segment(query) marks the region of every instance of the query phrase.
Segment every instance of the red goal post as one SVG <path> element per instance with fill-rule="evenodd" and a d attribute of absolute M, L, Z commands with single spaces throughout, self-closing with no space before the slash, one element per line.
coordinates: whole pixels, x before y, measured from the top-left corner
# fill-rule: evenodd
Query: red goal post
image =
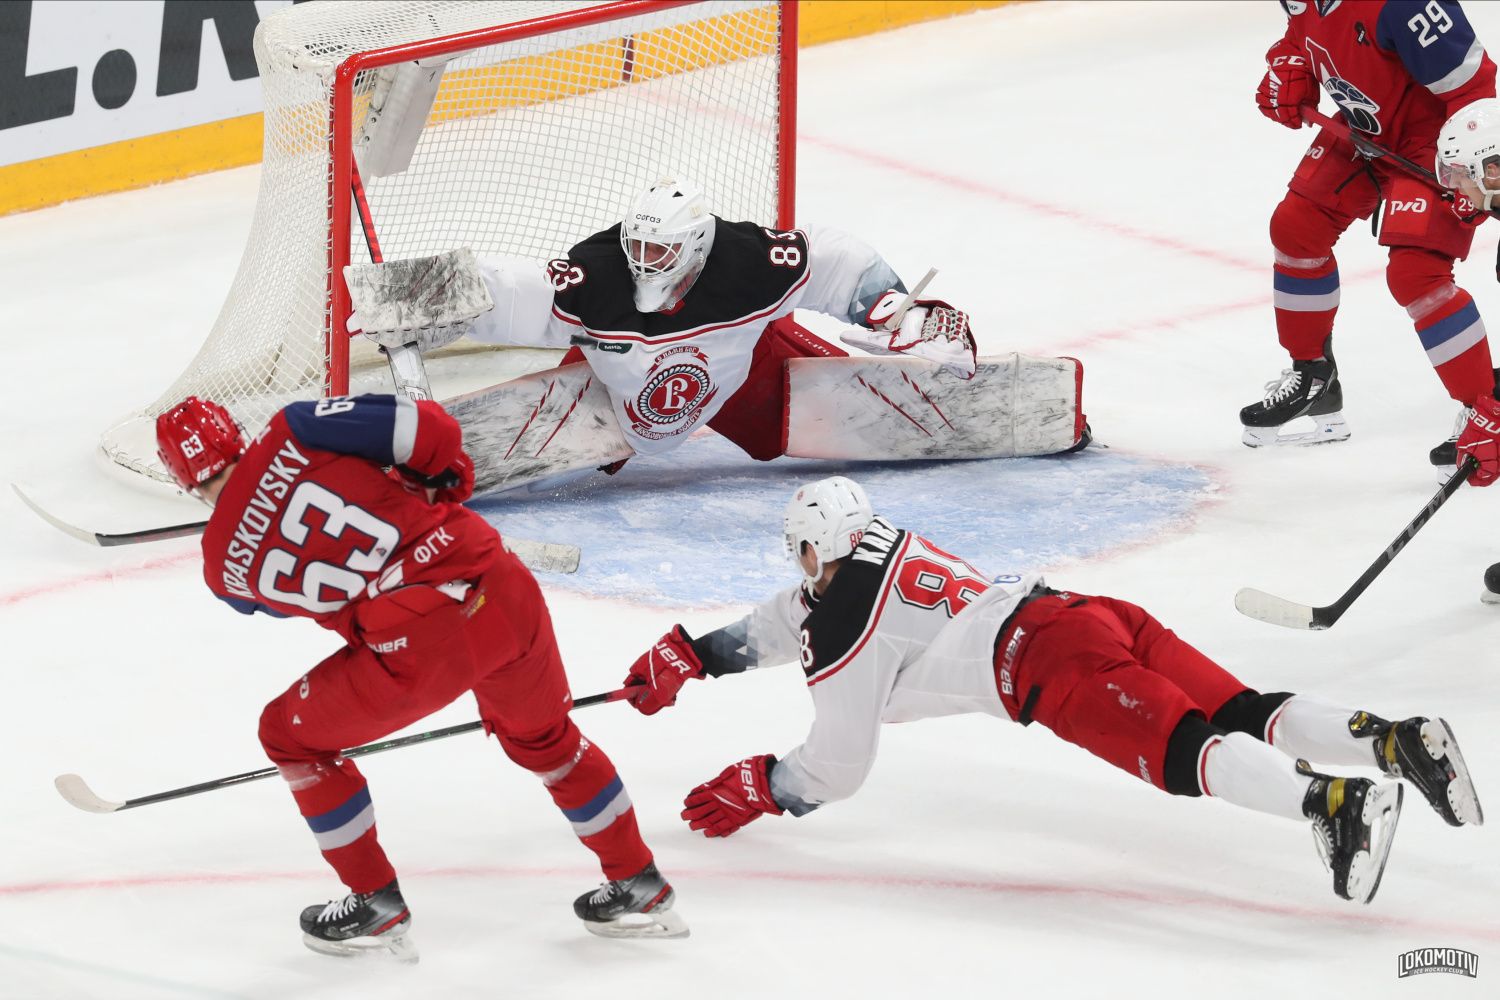
<path fill-rule="evenodd" d="M 687 177 L 705 188 L 718 215 L 792 226 L 795 194 L 796 3 L 761 0 L 627 0 L 598 4 L 553 0 L 493 0 L 458 4 L 433 0 L 348 0 L 295 6 L 268 16 L 255 35 L 265 95 L 265 148 L 255 218 L 237 274 L 212 331 L 189 368 L 154 403 L 120 421 L 101 438 L 101 449 L 117 465 L 161 480 L 150 432 L 156 414 L 191 392 L 228 405 L 252 433 L 287 400 L 389 388 L 379 354 L 344 330 L 350 308 L 341 270 L 350 262 L 423 256 L 459 247 L 544 261 L 622 218 L 631 198 L 662 175 Z M 443 397 L 440 359 L 433 387 Z M 457 356 L 457 368 L 476 363 Z"/>

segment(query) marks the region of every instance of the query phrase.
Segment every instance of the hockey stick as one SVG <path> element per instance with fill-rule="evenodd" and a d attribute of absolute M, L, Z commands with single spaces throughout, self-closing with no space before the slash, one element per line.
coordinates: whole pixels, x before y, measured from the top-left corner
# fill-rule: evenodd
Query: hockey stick
<path fill-rule="evenodd" d="M 1471 456 L 1343 595 L 1333 604 L 1317 607 L 1300 604 L 1251 588 L 1242 588 L 1235 596 L 1235 608 L 1247 616 L 1269 623 L 1295 629 L 1324 630 L 1332 627 L 1356 600 L 1386 568 L 1430 519 L 1470 476 L 1478 465 Z"/>
<path fill-rule="evenodd" d="M 413 400 L 434 400 L 421 352 L 414 343 L 395 348 L 380 347 L 386 358 L 393 382 L 397 390 Z M 360 223 L 371 262 L 375 264 L 383 263 L 383 255 L 365 193 L 357 161 L 351 164 L 351 199 Z"/>
<path fill-rule="evenodd" d="M 279 774 L 274 766 L 122 801 L 111 801 L 100 798 L 78 774 L 63 774 L 54 779 L 55 788 L 69 804 L 87 812 L 105 814 L 185 797 L 267 778 Z M 342 751 L 342 758 L 355 758 L 480 730 L 485 726 L 481 720 L 364 745 Z M 619 689 L 578 699 L 573 702 L 573 708 L 582 708 L 624 699 L 631 687 Z"/>
<path fill-rule="evenodd" d="M 208 524 L 206 520 L 118 533 L 96 532 L 66 522 L 41 507 L 16 485 L 12 484 L 13 492 L 36 514 L 55 528 L 87 544 L 104 547 L 154 542 L 202 534 Z M 563 543 L 552 543 L 502 536 L 502 544 L 533 571 L 567 574 L 578 571 L 581 555 L 579 547 Z"/>
<path fill-rule="evenodd" d="M 887 331 L 895 331 L 900 325 L 901 321 L 904 316 L 916 302 L 916 298 L 937 274 L 937 268 L 930 268 L 923 277 L 907 294 L 891 316 L 882 322 L 878 328 Z"/>
<path fill-rule="evenodd" d="M 1351 127 L 1343 120 L 1323 115 L 1310 105 L 1303 105 L 1303 118 L 1328 130 L 1338 137 L 1352 144 L 1367 159 L 1385 159 L 1415 178 L 1425 181 L 1433 187 L 1445 201 L 1453 201 L 1453 192 L 1442 186 L 1433 172 L 1385 148 Z"/>

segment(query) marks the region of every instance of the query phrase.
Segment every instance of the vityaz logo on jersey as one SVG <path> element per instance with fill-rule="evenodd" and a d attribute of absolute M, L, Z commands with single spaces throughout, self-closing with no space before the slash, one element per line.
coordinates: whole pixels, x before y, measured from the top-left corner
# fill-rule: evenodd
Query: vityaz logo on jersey
<path fill-rule="evenodd" d="M 667 350 L 660 354 L 645 375 L 643 387 L 634 401 L 626 401 L 625 408 L 635 434 L 648 439 L 658 440 L 682 433 L 692 427 L 701 416 L 703 408 L 718 394 L 709 374 L 709 359 L 703 351 L 692 345 L 681 345 Z"/>

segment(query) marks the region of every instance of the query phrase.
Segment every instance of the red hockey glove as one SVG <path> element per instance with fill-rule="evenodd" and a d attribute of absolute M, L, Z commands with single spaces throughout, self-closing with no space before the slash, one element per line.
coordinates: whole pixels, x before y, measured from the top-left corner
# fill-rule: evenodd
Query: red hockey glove
<path fill-rule="evenodd" d="M 460 450 L 457 456 L 449 466 L 436 474 L 429 475 L 406 465 L 395 466 L 395 474 L 406 483 L 429 492 L 428 502 L 444 502 L 463 503 L 472 496 L 475 484 L 475 469 L 469 454 Z"/>
<path fill-rule="evenodd" d="M 417 400 L 417 425 L 410 456 L 404 465 L 422 475 L 431 477 L 440 475 L 463 459 L 462 431 L 457 421 L 438 403 L 428 400 Z"/>
<path fill-rule="evenodd" d="M 1317 106 L 1318 100 L 1318 89 L 1307 54 L 1298 46 L 1284 38 L 1275 43 L 1266 53 L 1267 71 L 1257 91 L 1257 103 L 1263 115 L 1289 128 L 1298 129 L 1304 125 L 1303 105 Z"/>
<path fill-rule="evenodd" d="M 652 715 L 664 708 L 674 704 L 679 690 L 688 679 L 703 676 L 703 665 L 691 645 L 691 639 L 679 624 L 675 626 L 634 662 L 624 683 L 627 688 L 639 688 L 628 697 L 631 704 L 644 715 Z"/>
<path fill-rule="evenodd" d="M 891 353 L 919 357 L 940 365 L 965 379 L 973 378 L 977 367 L 977 350 L 967 314 L 940 300 L 916 300 L 903 316 L 897 330 L 887 330 L 883 327 L 906 297 L 906 293 L 891 290 L 884 293 L 868 311 L 863 323 L 870 329 L 851 328 L 840 335 L 843 341 L 876 354 Z"/>
<path fill-rule="evenodd" d="M 1471 416 L 1461 432 L 1456 445 L 1457 466 L 1462 467 L 1468 457 L 1473 457 L 1478 464 L 1468 481 L 1471 485 L 1481 487 L 1488 486 L 1500 476 L 1500 402 L 1487 393 L 1476 400 Z"/>
<path fill-rule="evenodd" d="M 436 491 L 433 501 L 440 502 L 463 503 L 472 497 L 475 484 L 475 469 L 472 459 L 466 452 L 460 451 L 458 457 L 450 466 L 437 476 L 433 478 Z"/>
<path fill-rule="evenodd" d="M 764 754 L 745 759 L 726 768 L 719 776 L 693 789 L 684 800 L 685 808 L 681 814 L 692 829 L 703 832 L 706 837 L 722 837 L 730 835 L 763 814 L 781 815 L 783 811 L 772 798 L 769 785 L 769 772 L 776 763 L 774 755 Z"/>

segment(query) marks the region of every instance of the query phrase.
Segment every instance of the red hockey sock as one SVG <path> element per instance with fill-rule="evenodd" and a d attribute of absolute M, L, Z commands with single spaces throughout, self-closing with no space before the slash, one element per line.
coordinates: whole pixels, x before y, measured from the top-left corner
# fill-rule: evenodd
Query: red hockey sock
<path fill-rule="evenodd" d="M 1340 285 L 1336 260 L 1332 255 L 1319 259 L 1289 258 L 1278 251 L 1273 269 L 1275 315 L 1279 341 L 1294 360 L 1313 360 L 1323 356 L 1325 344 L 1331 334 L 1340 299 Z"/>
<path fill-rule="evenodd" d="M 580 735 L 578 752 L 570 763 L 541 776 L 554 801 L 568 819 L 580 841 L 597 855 L 606 878 L 613 880 L 633 876 L 652 861 L 652 855 L 641 837 L 630 798 L 612 763 L 604 752 Z"/>
<path fill-rule="evenodd" d="M 365 780 L 353 762 L 345 759 L 336 764 L 330 761 L 311 764 L 281 765 L 281 770 L 324 856 L 350 891 L 358 893 L 372 892 L 390 883 L 397 876 L 377 838 L 373 805 Z"/>
<path fill-rule="evenodd" d="M 1395 246 L 1391 251 L 1387 272 L 1388 287 L 1396 301 L 1408 312 L 1427 356 L 1451 397 L 1462 404 L 1471 405 L 1477 397 L 1491 393 L 1496 385 L 1484 323 L 1470 294 L 1455 284 L 1453 278 L 1453 259 L 1434 251 Z"/>

